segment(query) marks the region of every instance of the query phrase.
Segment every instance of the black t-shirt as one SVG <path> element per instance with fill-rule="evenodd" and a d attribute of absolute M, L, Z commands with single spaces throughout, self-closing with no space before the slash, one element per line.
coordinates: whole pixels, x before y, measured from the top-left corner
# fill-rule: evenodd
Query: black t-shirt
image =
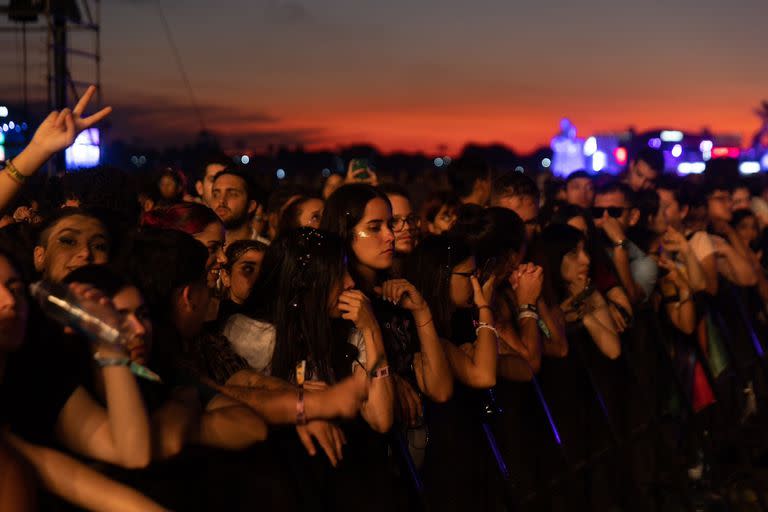
<path fill-rule="evenodd" d="M 418 336 L 413 318 L 410 312 L 379 298 L 373 298 L 371 303 L 382 333 L 383 341 L 389 365 L 393 372 L 401 376 L 413 378 L 413 363 L 414 355 L 421 350 Z"/>
<path fill-rule="evenodd" d="M 90 381 L 89 354 L 89 345 L 81 338 L 64 335 L 58 327 L 46 322 L 40 322 L 28 336 L 24 346 L 17 352 L 9 356 L 4 377 L 0 383 L 0 421 L 9 424 L 13 432 L 31 442 L 48 445 L 55 444 L 55 425 L 61 411 L 78 386 Z"/>

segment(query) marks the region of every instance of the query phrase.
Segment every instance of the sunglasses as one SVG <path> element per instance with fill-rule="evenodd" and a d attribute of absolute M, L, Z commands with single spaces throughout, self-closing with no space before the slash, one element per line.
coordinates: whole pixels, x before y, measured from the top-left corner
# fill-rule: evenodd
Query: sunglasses
<path fill-rule="evenodd" d="M 613 218 L 619 218 L 626 209 L 622 207 L 592 207 L 591 210 L 593 218 L 597 219 L 602 218 L 605 212 L 607 211 L 609 216 Z"/>

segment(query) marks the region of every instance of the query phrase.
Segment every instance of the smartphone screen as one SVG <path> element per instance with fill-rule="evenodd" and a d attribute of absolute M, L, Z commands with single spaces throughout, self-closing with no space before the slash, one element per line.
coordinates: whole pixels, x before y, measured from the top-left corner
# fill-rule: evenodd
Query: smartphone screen
<path fill-rule="evenodd" d="M 366 172 L 354 173 L 357 171 L 363 169 L 367 170 L 369 167 L 369 163 L 367 159 L 353 159 L 351 165 L 353 173 L 355 178 L 359 180 L 365 180 L 370 177 L 370 173 Z"/>

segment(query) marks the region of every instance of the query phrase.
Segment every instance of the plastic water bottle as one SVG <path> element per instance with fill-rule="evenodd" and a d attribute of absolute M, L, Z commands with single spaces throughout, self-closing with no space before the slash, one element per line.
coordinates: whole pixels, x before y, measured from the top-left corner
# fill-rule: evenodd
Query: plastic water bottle
<path fill-rule="evenodd" d="M 126 338 L 120 327 L 121 321 L 116 312 L 105 306 L 97 303 L 89 304 L 86 308 L 76 296 L 65 286 L 43 281 L 39 281 L 30 285 L 30 293 L 38 302 L 45 314 L 63 326 L 72 328 L 89 338 L 93 343 L 109 345 L 122 345 Z"/>

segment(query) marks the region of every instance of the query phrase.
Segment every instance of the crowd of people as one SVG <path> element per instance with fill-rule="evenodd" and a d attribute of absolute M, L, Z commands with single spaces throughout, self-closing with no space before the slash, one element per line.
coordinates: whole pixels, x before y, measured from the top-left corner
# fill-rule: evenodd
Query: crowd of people
<path fill-rule="evenodd" d="M 163 168 L 147 185 L 112 169 L 45 179 L 34 174 L 52 156 L 72 144 L 77 134 L 109 115 L 109 108 L 85 117 L 92 87 L 74 108 L 51 113 L 26 147 L 0 174 L 0 510 L 170 510 L 686 510 L 700 494 L 710 504 L 734 501 L 723 491 L 731 460 L 760 423 L 766 391 L 764 351 L 768 337 L 768 252 L 764 250 L 768 205 L 759 182 L 743 183 L 725 161 L 712 163 L 704 175 L 683 179 L 664 171 L 663 154 L 648 147 L 636 152 L 621 176 L 598 176 L 582 171 L 544 181 L 466 156 L 453 161 L 441 180 L 426 187 L 395 181 L 361 161 L 351 161 L 346 175 L 332 174 L 317 188 L 282 183 L 269 191 L 228 158 L 210 157 L 193 173 Z M 28 286 L 41 280 L 121 332 L 120 343 L 107 343 L 53 317 Z M 760 443 L 747 449 L 748 467 L 754 470 Z M 763 488 L 751 479 L 750 487 L 758 497 Z"/>

